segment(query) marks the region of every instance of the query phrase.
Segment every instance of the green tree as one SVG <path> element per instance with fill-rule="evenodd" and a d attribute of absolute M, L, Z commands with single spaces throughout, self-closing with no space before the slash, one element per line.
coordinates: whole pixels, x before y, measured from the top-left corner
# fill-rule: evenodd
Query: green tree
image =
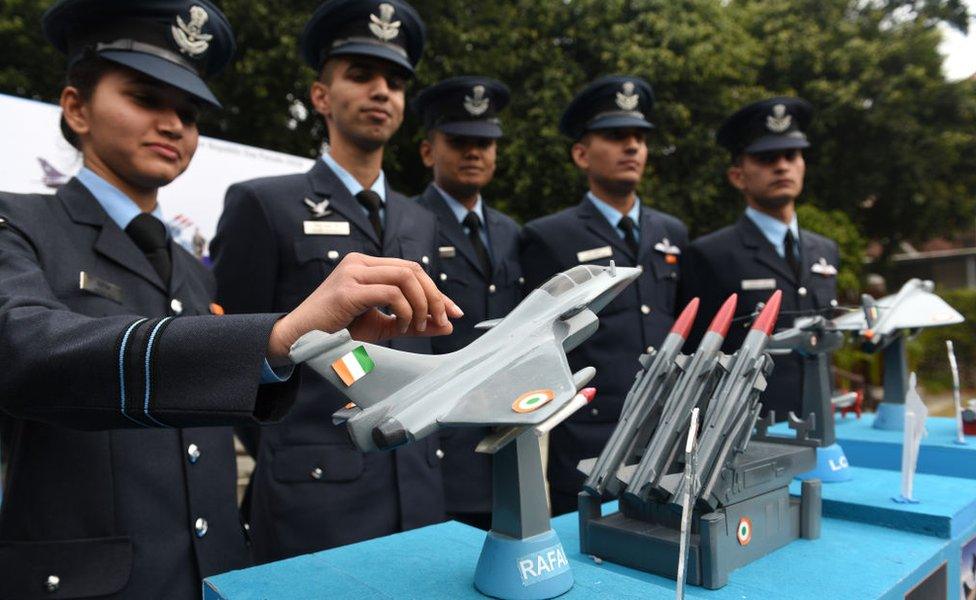
<path fill-rule="evenodd" d="M 765 46 L 757 83 L 771 91 L 794 92 L 810 100 L 818 108 L 811 134 L 814 145 L 808 153 L 807 201 L 821 208 L 842 210 L 854 221 L 863 235 L 882 241 L 890 254 L 900 241 L 924 239 L 956 229 L 958 216 L 972 214 L 976 193 L 976 111 L 973 82 L 949 83 L 943 77 L 938 46 L 941 38 L 937 25 L 943 19 L 963 29 L 968 21 L 965 7 L 955 0 L 920 2 L 855 2 L 848 0 L 745 0 L 737 2 L 737 16 L 748 32 Z"/>
<path fill-rule="evenodd" d="M 483 73 L 506 81 L 513 90 L 513 102 L 503 117 L 507 137 L 502 141 L 498 174 L 485 195 L 496 205 L 524 221 L 578 203 L 584 183 L 568 158 L 569 140 L 559 135 L 555 124 L 574 92 L 600 74 L 629 73 L 644 77 L 653 84 L 658 102 L 649 117 L 658 128 L 651 134 L 649 169 L 639 193 L 645 201 L 684 218 L 695 236 L 732 222 L 742 210 L 742 199 L 724 180 L 729 157 L 714 143 L 714 132 L 725 117 L 744 103 L 775 94 L 798 94 L 810 99 L 817 109 L 811 135 L 803 216 L 804 226 L 817 224 L 822 213 L 834 223 L 840 210 L 863 236 L 882 240 L 890 252 L 899 242 L 950 233 L 969 223 L 976 201 L 976 82 L 946 82 L 941 71 L 939 22 L 965 29 L 969 16 L 961 0 L 550 0 L 502 0 L 490 3 L 461 0 L 417 0 L 413 3 L 428 24 L 429 43 L 410 94 L 446 76 Z M 209 112 L 200 123 L 204 134 L 305 156 L 316 155 L 322 138 L 321 119 L 308 111 L 307 90 L 315 74 L 300 61 L 296 43 L 318 0 L 224 0 L 221 4 L 237 32 L 238 54 L 234 64 L 212 83 L 226 110 Z M 64 61 L 41 37 L 40 16 L 51 0 L 9 0 L 0 6 L 0 92 L 54 102 L 59 94 Z M 429 177 L 416 152 L 421 133 L 416 119 L 410 116 L 386 152 L 386 170 L 395 185 L 409 194 L 420 192 Z M 841 240 L 846 265 L 857 265 L 854 245 Z M 846 224 L 827 235 L 855 236 Z"/>

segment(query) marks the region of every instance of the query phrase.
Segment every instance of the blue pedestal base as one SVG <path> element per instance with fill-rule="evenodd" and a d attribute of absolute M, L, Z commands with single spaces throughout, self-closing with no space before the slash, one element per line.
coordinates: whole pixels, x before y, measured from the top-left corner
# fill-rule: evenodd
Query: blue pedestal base
<path fill-rule="evenodd" d="M 541 534 L 525 539 L 516 539 L 493 532 L 489 532 L 482 547 L 475 574 L 475 587 L 485 595 L 506 600 L 544 600 L 558 596 L 570 590 L 573 585 L 573 575 L 564 549 L 555 531 L 551 529 Z"/>
<path fill-rule="evenodd" d="M 883 402 L 878 405 L 876 415 L 874 420 L 872 426 L 877 429 L 893 431 L 903 431 L 904 427 L 904 417 L 905 407 L 903 403 L 893 403 Z"/>
<path fill-rule="evenodd" d="M 846 455 L 839 444 L 835 443 L 829 446 L 821 448 L 816 448 L 817 465 L 813 470 L 797 475 L 796 479 L 802 480 L 819 479 L 825 483 L 832 483 L 849 481 L 853 478 Z"/>

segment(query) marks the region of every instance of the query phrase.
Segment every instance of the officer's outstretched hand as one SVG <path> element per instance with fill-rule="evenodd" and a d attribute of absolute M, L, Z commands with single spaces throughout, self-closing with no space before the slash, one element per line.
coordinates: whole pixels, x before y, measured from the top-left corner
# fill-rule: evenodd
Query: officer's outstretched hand
<path fill-rule="evenodd" d="M 320 286 L 296 308 L 276 323 L 269 339 L 268 358 L 281 360 L 287 357 L 290 347 L 299 337 L 312 330 L 320 330 L 332 333 L 347 328 L 353 338 L 363 341 L 377 341 L 398 336 L 432 336 L 448 334 L 454 329 L 448 319 L 461 317 L 463 313 L 457 305 L 440 291 L 419 264 L 403 259 L 375 257 L 350 252 Z M 384 314 L 378 308 L 387 308 L 392 314 Z"/>

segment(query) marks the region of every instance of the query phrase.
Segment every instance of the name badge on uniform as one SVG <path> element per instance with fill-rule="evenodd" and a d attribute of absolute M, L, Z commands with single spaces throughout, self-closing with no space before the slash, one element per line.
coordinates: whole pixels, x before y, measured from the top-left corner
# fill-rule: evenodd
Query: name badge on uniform
<path fill-rule="evenodd" d="M 837 272 L 837 268 L 830 264 L 828 264 L 825 258 L 821 257 L 818 262 L 813 264 L 811 267 L 811 272 L 826 277 L 836 276 Z"/>
<path fill-rule="evenodd" d="M 578 252 L 577 254 L 577 258 L 580 263 L 611 257 L 613 253 L 611 247 L 608 245 L 601 247 L 595 248 Z"/>
<path fill-rule="evenodd" d="M 438 249 L 438 254 L 440 258 L 454 258 L 456 255 L 456 248 L 453 246 L 439 246 Z"/>
<path fill-rule="evenodd" d="M 772 277 L 767 279 L 747 279 L 741 280 L 741 289 L 745 291 L 752 290 L 771 290 L 776 288 L 776 280 Z"/>
<path fill-rule="evenodd" d="M 305 235 L 325 235 L 346 236 L 350 235 L 350 225 L 348 221 L 304 221 L 303 224 Z"/>
<path fill-rule="evenodd" d="M 95 295 L 107 298 L 119 303 L 122 303 L 122 287 L 108 282 L 93 276 L 82 270 L 79 276 L 79 289 Z"/>

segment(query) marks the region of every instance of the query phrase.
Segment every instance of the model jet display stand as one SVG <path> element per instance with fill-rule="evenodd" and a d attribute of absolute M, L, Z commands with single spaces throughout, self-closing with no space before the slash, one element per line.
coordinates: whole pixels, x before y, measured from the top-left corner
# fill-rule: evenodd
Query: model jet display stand
<path fill-rule="evenodd" d="M 563 594 L 573 586 L 573 575 L 563 546 L 551 526 L 539 439 L 532 431 L 526 431 L 496 453 L 492 462 L 493 504 L 491 529 L 485 538 L 481 553 L 478 559 L 474 582 L 476 588 L 487 596 L 512 600 L 553 598 Z"/>
<path fill-rule="evenodd" d="M 802 358 L 803 392 L 800 415 L 812 415 L 813 424 L 811 437 L 817 439 L 816 456 L 816 466 L 810 471 L 798 475 L 798 479 L 817 479 L 825 483 L 835 483 L 851 480 L 849 461 L 842 447 L 836 440 L 833 401 L 833 389 L 830 367 L 833 352 L 842 346 L 844 339 L 843 333 L 831 328 L 830 323 L 820 316 L 797 319 L 793 328 L 774 334 L 769 345 L 770 353 L 785 352 L 794 352 Z"/>
<path fill-rule="evenodd" d="M 596 373 L 591 366 L 572 373 L 565 355 L 598 330 L 597 314 L 642 273 L 640 268 L 617 268 L 611 260 L 609 267 L 583 264 L 557 274 L 531 293 L 507 317 L 475 326 L 488 331 L 464 348 L 449 354 L 434 356 L 416 354 L 353 340 L 346 330 L 332 334 L 314 330 L 304 335 L 290 348 L 291 359 L 308 367 L 339 390 L 350 402 L 333 414 L 333 425 L 346 427 L 353 444 L 362 451 L 390 450 L 426 437 L 443 428 L 463 426 L 495 427 L 476 447 L 477 452 L 493 455 L 493 496 L 492 529 L 488 532 L 475 572 L 474 585 L 485 594 L 506 600 L 545 600 L 563 594 L 573 586 L 573 577 L 564 549 L 550 523 L 539 438 L 594 398 L 595 389 L 583 387 Z"/>

